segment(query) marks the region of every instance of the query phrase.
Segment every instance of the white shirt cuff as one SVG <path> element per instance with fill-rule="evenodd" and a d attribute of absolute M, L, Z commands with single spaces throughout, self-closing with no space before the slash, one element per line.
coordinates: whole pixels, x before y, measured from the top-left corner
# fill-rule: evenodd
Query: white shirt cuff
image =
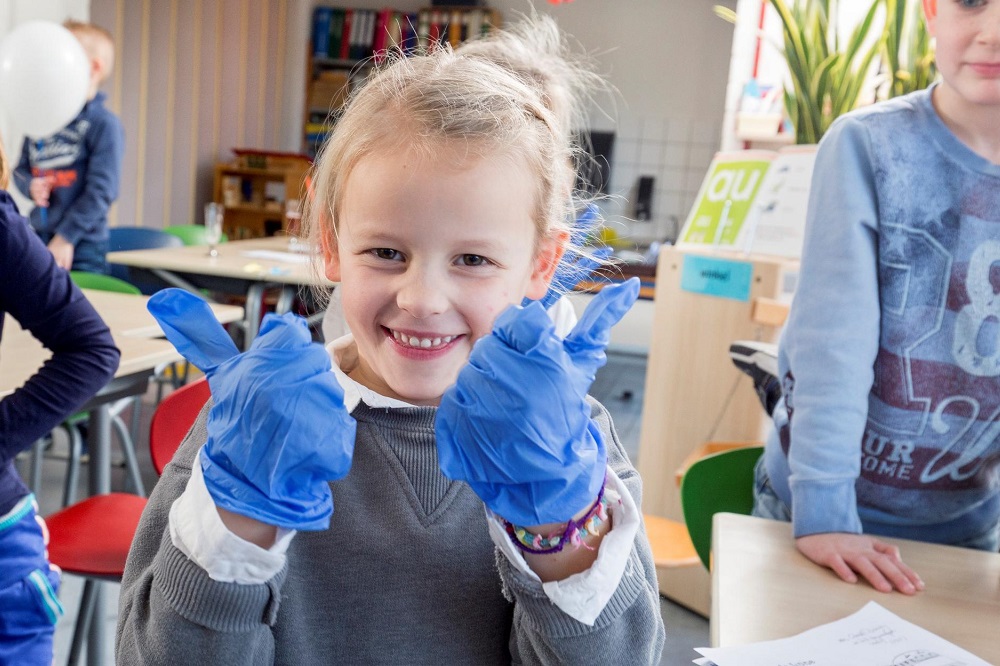
<path fill-rule="evenodd" d="M 263 584 L 275 576 L 285 566 L 286 552 L 296 531 L 278 527 L 276 542 L 271 548 L 266 550 L 235 535 L 223 523 L 205 483 L 200 462 L 201 449 L 194 458 L 191 476 L 184 491 L 172 504 L 169 514 L 169 529 L 172 543 L 190 559 L 204 569 L 213 580 L 246 584 Z"/>
<path fill-rule="evenodd" d="M 637 507 L 627 488 L 612 469 L 608 468 L 605 495 L 609 501 L 609 511 L 612 527 L 604 536 L 598 550 L 597 558 L 588 570 L 572 575 L 560 581 L 552 581 L 542 584 L 544 593 L 558 608 L 581 623 L 592 626 L 617 589 L 625 570 L 640 523 Z M 541 581 L 524 559 L 522 553 L 511 541 L 502 523 L 487 509 L 488 526 L 493 541 L 514 567 L 534 580 Z"/>

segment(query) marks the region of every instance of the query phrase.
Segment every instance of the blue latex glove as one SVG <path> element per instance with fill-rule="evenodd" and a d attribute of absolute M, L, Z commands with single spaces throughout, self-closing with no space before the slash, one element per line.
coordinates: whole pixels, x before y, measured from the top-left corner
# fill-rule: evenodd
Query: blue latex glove
<path fill-rule="evenodd" d="M 572 250 L 573 247 L 582 247 L 586 237 L 598 220 L 598 207 L 591 202 L 576 220 L 570 239 L 570 248 L 562 258 L 555 271 L 549 289 L 539 302 L 548 309 L 565 294 L 573 290 L 576 284 L 590 275 L 592 271 L 600 266 L 602 261 L 612 254 L 612 247 L 595 248 L 591 256 L 584 256 Z M 524 298 L 521 306 L 526 306 L 531 303 L 531 299 Z"/>
<path fill-rule="evenodd" d="M 556 336 L 553 324 L 540 303 L 506 309 L 497 319 L 491 335 L 477 340 L 467 365 L 443 397 L 436 416 L 436 436 L 440 467 L 448 478 L 466 481 L 492 511 L 514 524 L 529 526 L 566 521 L 595 501 L 606 474 L 606 451 L 602 436 L 590 417 L 591 409 L 585 398 L 598 370 L 606 361 L 605 350 L 611 330 L 638 297 L 639 281 L 634 279 L 606 287 L 595 296 L 576 326 L 564 340 Z"/>
<path fill-rule="evenodd" d="M 343 391 L 331 370 L 331 358 L 322 346 L 313 342 L 304 319 L 292 314 L 266 316 L 259 334 L 247 352 L 241 354 L 212 313 L 206 301 L 181 289 L 164 289 L 150 298 L 148 307 L 180 354 L 206 373 L 214 402 L 207 421 L 208 439 L 201 452 L 201 464 L 207 488 L 218 506 L 274 526 L 303 530 L 327 529 L 334 507 L 328 481 L 342 478 L 349 471 L 354 447 L 356 423 L 343 406 Z"/>

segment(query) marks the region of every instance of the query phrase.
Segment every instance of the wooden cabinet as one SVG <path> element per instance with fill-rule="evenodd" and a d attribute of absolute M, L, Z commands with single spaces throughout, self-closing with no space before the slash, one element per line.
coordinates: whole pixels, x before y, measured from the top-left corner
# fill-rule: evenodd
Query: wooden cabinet
<path fill-rule="evenodd" d="M 292 153 L 274 153 L 236 150 L 237 158 L 232 162 L 216 164 L 214 172 L 214 187 L 213 200 L 224 205 L 223 231 L 233 240 L 271 236 L 287 230 L 290 220 L 295 220 L 300 210 L 300 202 L 305 193 L 305 179 L 312 162 L 305 156 Z"/>
<path fill-rule="evenodd" d="M 692 275 L 702 254 L 664 247 L 658 261 L 652 335 L 648 359 L 638 462 L 637 467 L 643 480 L 643 511 L 675 520 L 683 520 L 675 473 L 694 450 L 710 441 L 760 441 L 770 423 L 753 390 L 752 381 L 732 364 L 728 353 L 730 342 L 742 339 L 776 342 L 783 319 L 772 316 L 767 305 L 793 291 L 798 272 L 798 262 L 779 258 L 719 252 L 706 256 L 732 265 L 731 271 L 723 264 L 710 272 L 710 279 L 721 280 L 738 273 L 747 279 L 747 288 L 738 298 L 712 295 L 712 289 L 699 290 L 699 278 L 704 279 L 705 268 L 697 270 L 702 275 Z M 709 576 L 700 566 L 697 570 L 658 571 L 661 593 L 707 616 L 709 604 Z"/>

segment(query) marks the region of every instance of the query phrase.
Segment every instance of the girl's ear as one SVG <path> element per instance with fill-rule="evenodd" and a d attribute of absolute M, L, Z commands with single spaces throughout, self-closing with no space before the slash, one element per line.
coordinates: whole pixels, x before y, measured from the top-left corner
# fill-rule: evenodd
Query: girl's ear
<path fill-rule="evenodd" d="M 923 11 L 928 30 L 932 37 L 934 36 L 934 27 L 937 11 L 937 0 L 922 0 Z"/>
<path fill-rule="evenodd" d="M 534 261 L 533 270 L 530 278 L 526 297 L 533 300 L 539 300 L 546 294 L 556 269 L 565 252 L 569 236 L 568 231 L 561 231 L 556 234 L 547 236 L 541 241 L 538 253 Z"/>
<path fill-rule="evenodd" d="M 340 276 L 339 248 L 332 232 L 327 232 L 324 228 L 324 232 L 320 234 L 320 242 L 324 263 L 324 275 L 330 280 L 334 282 L 340 282 Z"/>

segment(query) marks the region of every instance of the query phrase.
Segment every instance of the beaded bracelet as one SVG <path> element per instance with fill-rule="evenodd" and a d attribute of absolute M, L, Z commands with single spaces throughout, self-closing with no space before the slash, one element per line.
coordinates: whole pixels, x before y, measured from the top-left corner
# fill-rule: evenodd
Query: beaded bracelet
<path fill-rule="evenodd" d="M 514 545 L 524 552 L 535 554 L 552 554 L 560 552 L 568 542 L 575 547 L 583 546 L 589 550 L 594 550 L 582 540 L 588 535 L 597 534 L 600 524 L 608 518 L 607 508 L 608 504 L 605 494 L 605 488 L 603 484 L 596 500 L 586 514 L 578 520 L 569 519 L 564 529 L 547 536 L 537 535 L 527 531 L 522 527 L 516 526 L 502 519 L 503 524 L 508 535 Z"/>

